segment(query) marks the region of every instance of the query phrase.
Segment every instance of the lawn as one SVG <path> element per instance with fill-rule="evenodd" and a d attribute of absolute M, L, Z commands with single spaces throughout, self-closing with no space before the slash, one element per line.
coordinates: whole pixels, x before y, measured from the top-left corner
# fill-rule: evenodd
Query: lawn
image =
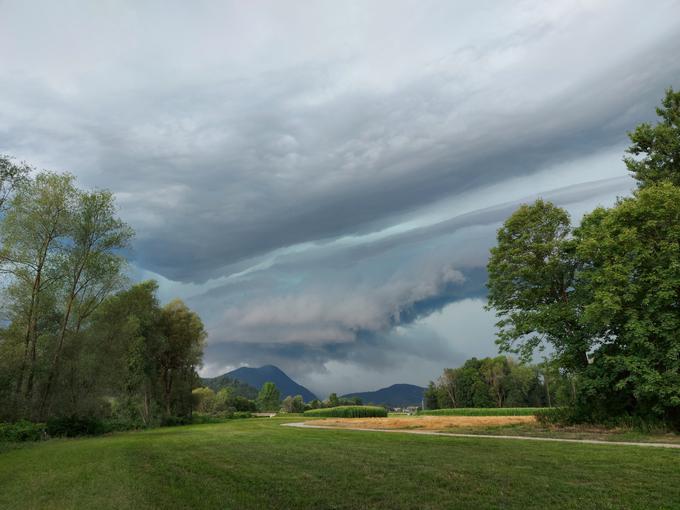
<path fill-rule="evenodd" d="M 336 430 L 299 429 L 279 426 L 284 422 L 301 419 L 238 419 L 227 423 L 158 429 L 89 439 L 57 440 L 23 446 L 0 453 L 0 508 L 116 508 L 235 508 L 239 509 L 280 508 L 420 508 L 523 508 L 680 508 L 680 451 L 633 447 L 526 442 L 503 440 L 437 437 Z"/>

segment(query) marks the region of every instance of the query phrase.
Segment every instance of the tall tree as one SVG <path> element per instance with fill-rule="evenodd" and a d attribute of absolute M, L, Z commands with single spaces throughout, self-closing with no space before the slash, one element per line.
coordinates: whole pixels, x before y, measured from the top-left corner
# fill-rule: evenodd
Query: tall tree
<path fill-rule="evenodd" d="M 670 182 L 676 186 L 680 186 L 680 92 L 669 88 L 661 105 L 656 110 L 659 121 L 654 125 L 647 123 L 640 124 L 633 132 L 629 134 L 632 144 L 626 151 L 629 155 L 624 160 L 629 170 L 642 187 L 666 181 Z"/>
<path fill-rule="evenodd" d="M 589 288 L 592 298 L 584 308 L 583 320 L 595 333 L 593 362 L 582 378 L 582 402 L 589 408 L 597 407 L 610 413 L 622 413 L 663 417 L 680 426 L 680 269 L 680 188 L 668 182 L 643 186 L 633 197 L 620 200 L 614 208 L 597 210 L 586 216 L 576 234 L 579 241 L 578 254 L 585 262 L 578 284 Z"/>
<path fill-rule="evenodd" d="M 566 211 L 542 200 L 537 200 L 533 205 L 523 205 L 508 218 L 497 234 L 497 245 L 491 249 L 491 255 L 488 264 L 488 309 L 494 309 L 499 320 L 496 324 L 498 328 L 497 341 L 502 351 L 519 353 L 523 359 L 530 359 L 537 349 L 542 350 L 548 343 L 562 359 L 565 366 L 575 368 L 587 366 L 590 334 L 583 326 L 580 320 L 584 299 L 575 283 L 578 262 L 575 256 L 575 245 L 571 237 L 570 218 Z"/>
<path fill-rule="evenodd" d="M 175 410 L 180 414 L 186 414 L 191 412 L 191 402 L 186 397 L 190 392 L 197 379 L 196 370 L 201 364 L 203 349 L 207 335 L 200 317 L 186 306 L 182 301 L 177 299 L 166 305 L 161 311 L 161 326 L 164 340 L 157 355 L 160 369 L 163 392 L 163 398 L 166 415 L 171 416 Z"/>
<path fill-rule="evenodd" d="M 67 245 L 72 210 L 76 194 L 73 176 L 66 174 L 61 175 L 44 171 L 31 180 L 25 180 L 20 183 L 0 226 L 2 238 L 2 259 L 4 270 L 11 278 L 9 293 L 13 301 L 12 321 L 23 325 L 23 353 L 15 383 L 15 402 L 22 398 L 29 404 L 32 398 L 38 351 L 39 325 L 41 317 L 45 314 L 45 297 L 48 292 L 55 294 L 63 277 L 59 264 Z"/>
<path fill-rule="evenodd" d="M 7 205 L 17 188 L 21 183 L 25 182 L 32 168 L 24 163 L 15 164 L 9 156 L 0 155 L 0 212 L 5 210 Z"/>
<path fill-rule="evenodd" d="M 121 284 L 121 270 L 126 260 L 116 252 L 126 247 L 133 234 L 129 226 L 117 218 L 113 195 L 108 191 L 83 192 L 79 191 L 74 194 L 74 201 L 69 216 L 68 234 L 71 242 L 66 245 L 60 269 L 63 275 L 64 291 L 62 295 L 63 308 L 60 328 L 42 396 L 39 414 L 43 416 L 49 403 L 53 386 L 60 373 L 63 348 L 68 335 L 78 335 L 83 321 L 97 308 L 104 298 L 113 292 Z"/>
<path fill-rule="evenodd" d="M 280 393 L 274 382 L 265 382 L 259 392 L 257 399 L 257 403 L 260 410 L 265 411 L 277 411 L 280 407 Z"/>

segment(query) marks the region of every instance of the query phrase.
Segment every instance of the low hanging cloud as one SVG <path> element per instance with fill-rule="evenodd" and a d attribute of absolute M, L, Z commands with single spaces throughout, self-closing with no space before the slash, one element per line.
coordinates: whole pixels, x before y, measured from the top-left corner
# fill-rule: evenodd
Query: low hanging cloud
<path fill-rule="evenodd" d="M 463 274 L 451 267 L 441 267 L 415 273 L 395 275 L 379 286 L 364 284 L 348 286 L 337 283 L 332 286 L 309 287 L 297 293 L 247 303 L 225 310 L 222 323 L 217 326 L 219 341 L 227 342 L 233 341 L 247 343 L 295 343 L 315 345 L 355 342 L 360 335 L 385 333 L 395 326 L 413 321 L 431 302 L 440 300 L 465 281 Z"/>

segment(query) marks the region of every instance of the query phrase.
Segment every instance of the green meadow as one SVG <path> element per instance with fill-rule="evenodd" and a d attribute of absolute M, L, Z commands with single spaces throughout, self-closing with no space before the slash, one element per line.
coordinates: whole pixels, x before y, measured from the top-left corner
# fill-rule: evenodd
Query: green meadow
<path fill-rule="evenodd" d="M 583 509 L 622 508 L 680 508 L 680 450 L 617 446 L 546 443 L 504 440 L 421 436 L 393 433 L 300 429 L 280 426 L 287 421 L 300 421 L 300 417 L 234 420 L 224 423 L 165 428 L 80 439 L 59 439 L 17 446 L 0 453 L 0 508 L 83 509 L 207 508 L 222 509 L 302 508 L 317 509 L 411 508 L 426 509 L 476 508 L 564 508 Z"/>

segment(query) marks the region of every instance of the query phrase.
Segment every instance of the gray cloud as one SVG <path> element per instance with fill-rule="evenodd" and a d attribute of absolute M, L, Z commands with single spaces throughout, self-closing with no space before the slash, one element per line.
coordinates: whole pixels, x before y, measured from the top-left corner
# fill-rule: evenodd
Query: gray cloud
<path fill-rule="evenodd" d="M 498 224 L 520 202 L 540 195 L 570 207 L 576 218 L 591 206 L 609 202 L 632 187 L 620 162 L 626 131 L 650 117 L 664 89 L 680 77 L 680 1 L 654 3 L 558 0 L 458 5 L 448 2 L 316 2 L 297 9 L 274 1 L 245 6 L 239 2 L 159 3 L 3 2 L 0 31 L 0 150 L 41 166 L 74 172 L 84 185 L 108 187 L 116 192 L 122 215 L 138 232 L 133 253 L 136 277 L 159 277 L 163 296 L 181 295 L 197 308 L 212 330 L 206 367 L 276 362 L 298 373 L 338 378 L 366 366 L 406 371 L 405 356 L 426 372 L 449 352 L 470 353 L 464 339 L 426 329 L 429 314 L 438 310 L 453 317 L 468 298 L 483 296 L 483 267 Z M 475 329 L 457 315 L 461 330 Z"/>

